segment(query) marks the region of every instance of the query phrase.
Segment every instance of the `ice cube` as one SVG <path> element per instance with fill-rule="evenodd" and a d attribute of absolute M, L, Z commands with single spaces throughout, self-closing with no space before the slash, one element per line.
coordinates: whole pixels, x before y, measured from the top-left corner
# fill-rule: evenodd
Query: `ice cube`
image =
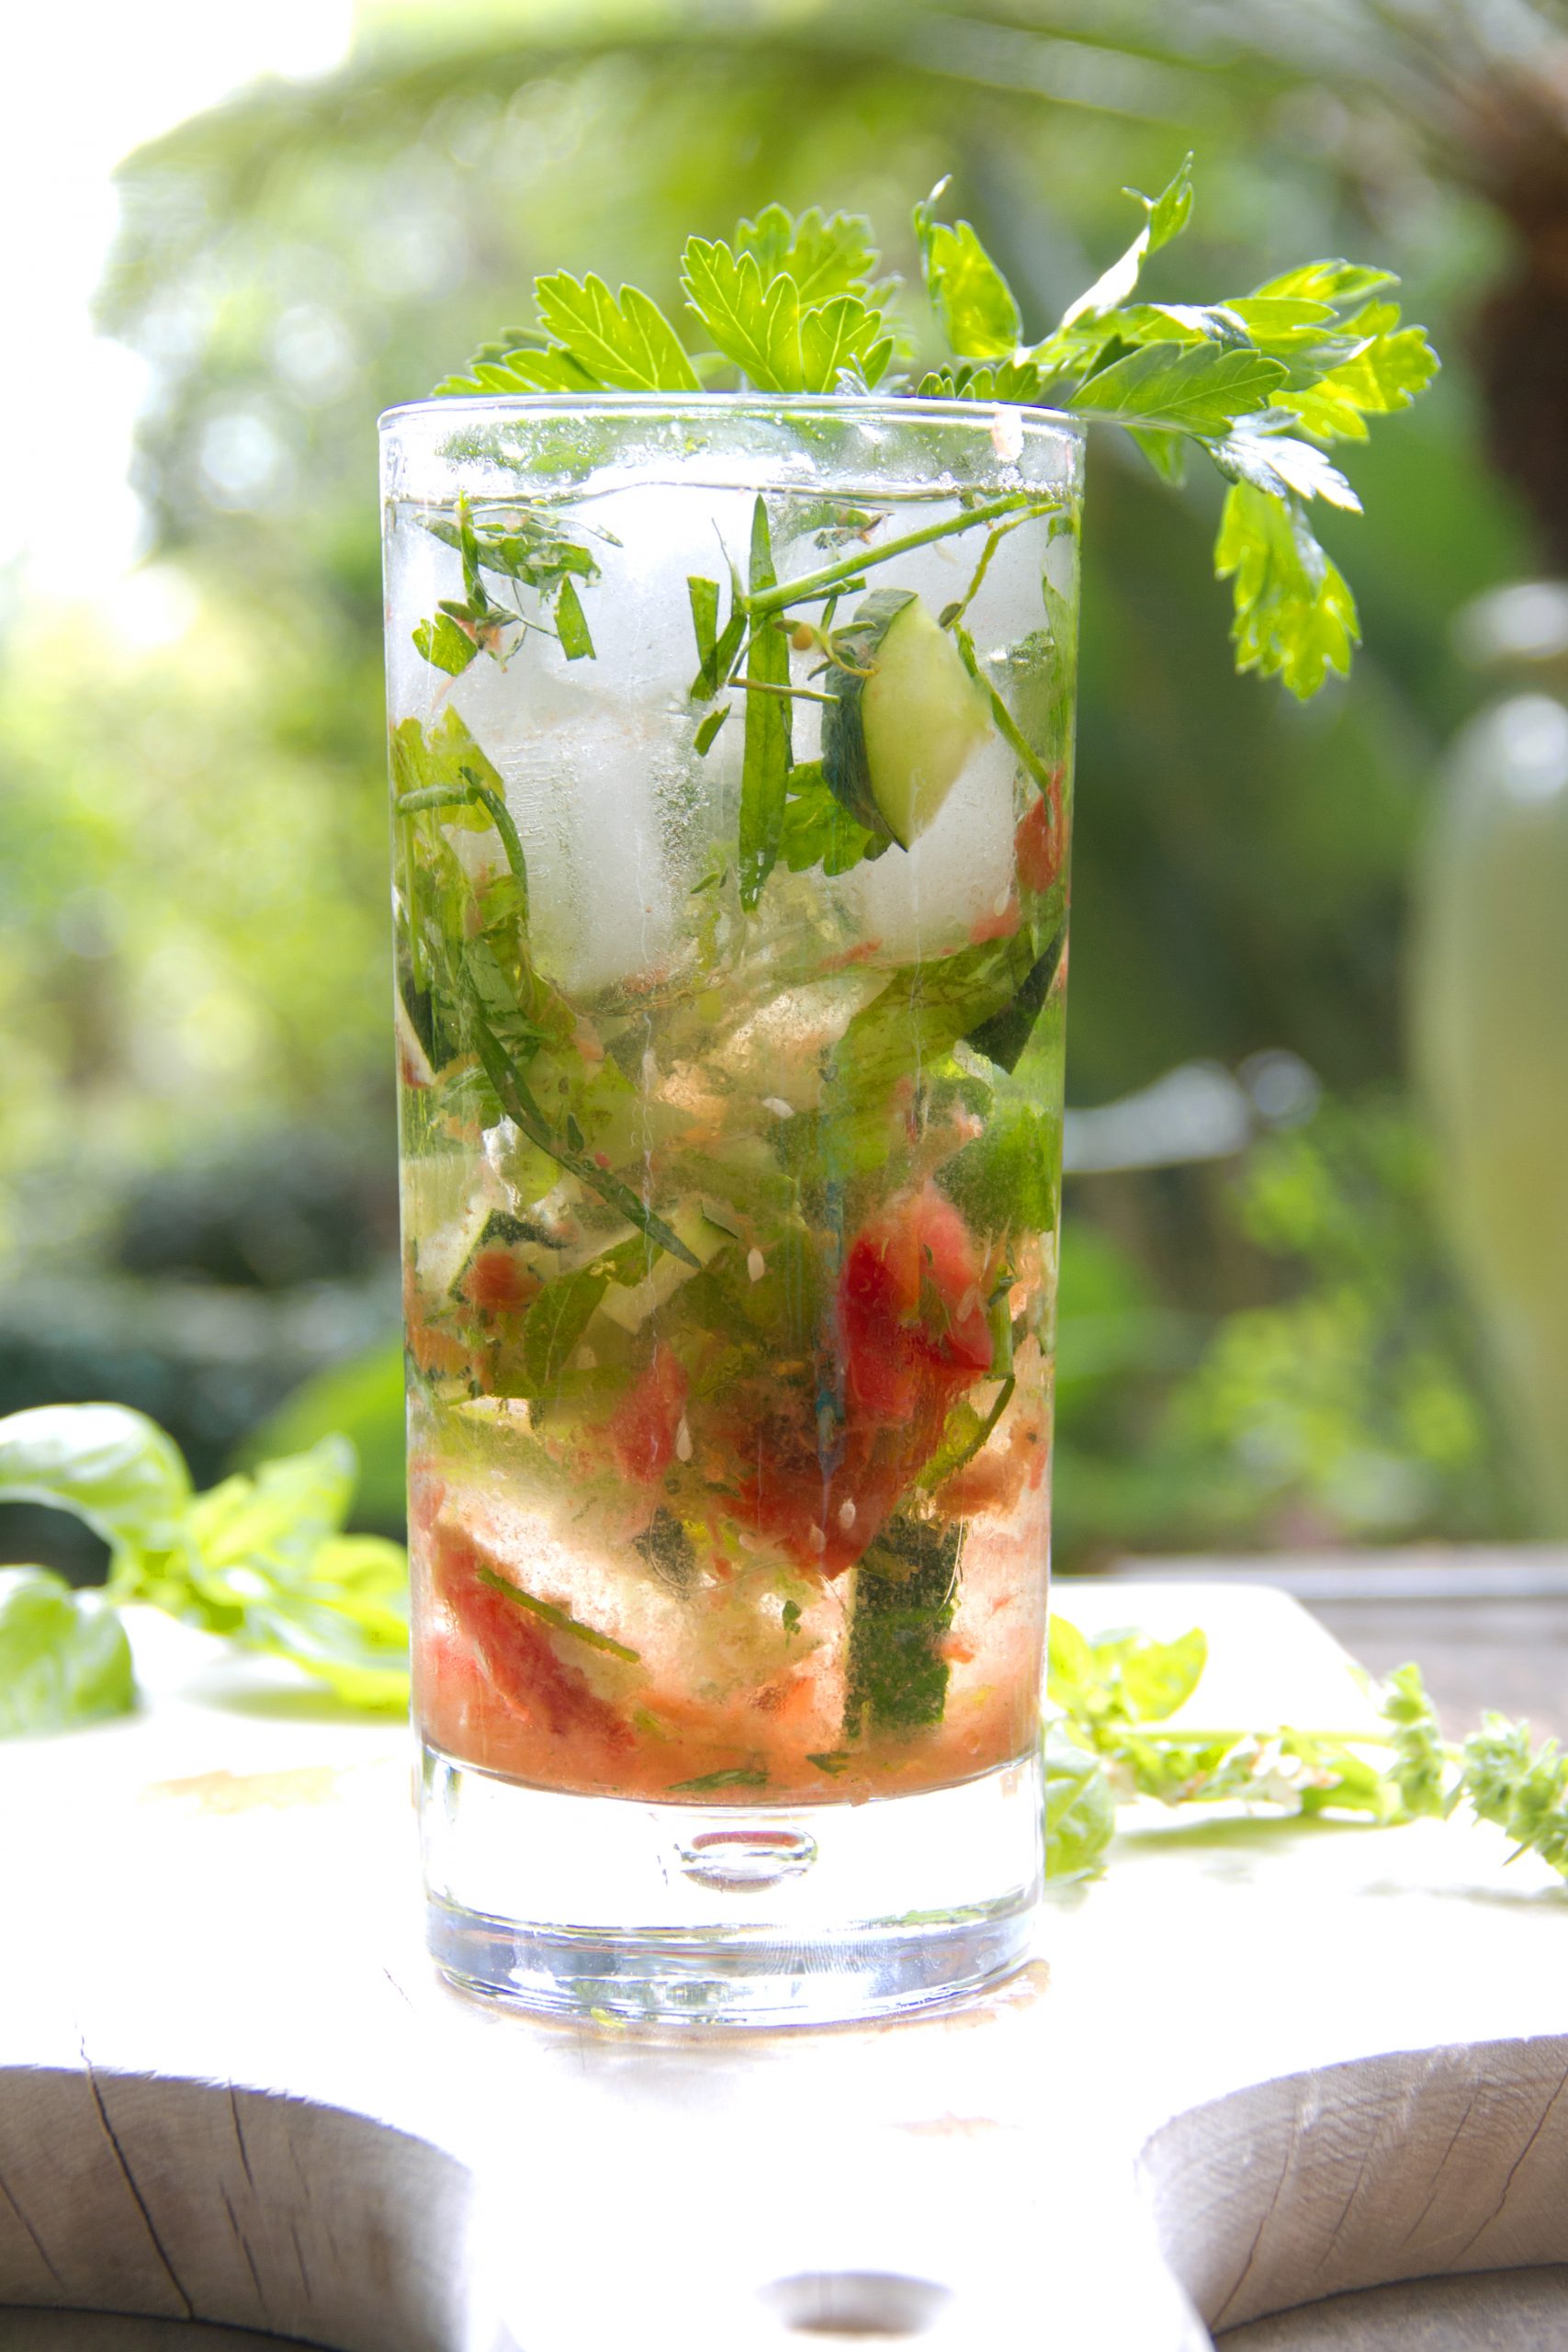
<path fill-rule="evenodd" d="M 551 636 L 530 630 L 517 656 L 526 673 L 557 683 L 570 680 L 625 704 L 684 704 L 699 662 L 686 581 L 694 575 L 716 582 L 721 590 L 721 624 L 729 604 L 728 557 L 745 576 L 752 501 L 746 493 L 681 481 L 625 487 L 583 501 L 561 514 L 563 528 L 582 539 L 598 567 L 597 578 L 575 582 L 595 652 L 570 662 Z M 524 590 L 520 602 L 526 616 L 552 625 L 537 596 Z"/>
<path fill-rule="evenodd" d="M 504 779 L 508 807 L 518 828 L 528 866 L 534 947 L 541 970 L 570 995 L 587 995 L 658 968 L 671 951 L 678 906 L 676 862 L 666 853 L 673 803 L 682 796 L 683 768 L 667 713 L 632 709 L 558 685 L 543 709 L 536 699 L 525 713 L 504 677 L 491 691 L 502 723 L 488 727 L 484 697 L 474 692 L 464 699 L 464 716 Z"/>
<path fill-rule="evenodd" d="M 446 548 L 412 515 L 400 513 L 396 518 L 389 548 L 387 587 L 387 702 L 389 723 L 394 727 L 412 716 L 427 726 L 438 716 L 451 682 L 448 675 L 425 659 L 414 646 L 412 632 L 421 621 L 435 617 L 440 600 L 462 597 L 461 564 L 456 553 Z"/>
<path fill-rule="evenodd" d="M 862 862 L 846 879 L 862 940 L 877 944 L 883 960 L 904 962 L 947 953 L 973 939 L 998 934 L 1010 920 L 1015 888 L 1013 836 L 1016 762 L 1000 737 L 991 736 L 964 768 L 931 828 L 907 852 L 894 846 L 874 862 Z"/>

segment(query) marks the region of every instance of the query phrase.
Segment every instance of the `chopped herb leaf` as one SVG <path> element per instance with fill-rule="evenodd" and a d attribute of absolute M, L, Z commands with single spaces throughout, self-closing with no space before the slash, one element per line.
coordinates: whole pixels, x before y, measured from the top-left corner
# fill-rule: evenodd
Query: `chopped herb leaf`
<path fill-rule="evenodd" d="M 671 1784 L 671 1792 L 704 1793 L 731 1787 L 762 1788 L 768 1784 L 768 1774 L 762 1768 L 739 1767 L 717 1770 L 691 1780 Z"/>
<path fill-rule="evenodd" d="M 950 1668 L 940 1648 L 951 1626 L 956 1599 L 963 1532 L 959 1525 L 932 1525 L 905 1517 L 890 1521 L 856 1566 L 844 1716 L 845 1736 L 854 1740 L 869 1728 L 908 1732 L 940 1724 L 945 1706 Z"/>
<path fill-rule="evenodd" d="M 563 654 L 569 662 L 593 657 L 594 648 L 576 588 L 570 579 L 564 579 L 561 583 L 555 608 L 558 633 Z"/>
<path fill-rule="evenodd" d="M 547 1396 L 555 1390 L 607 1287 L 604 1275 L 585 1271 L 551 1280 L 534 1300 L 524 1318 L 520 1385 L 532 1395 Z"/>
<path fill-rule="evenodd" d="M 448 614 L 442 612 L 433 620 L 421 621 L 412 631 L 412 640 L 417 650 L 428 662 L 451 675 L 459 675 L 479 654 L 478 643 Z"/>

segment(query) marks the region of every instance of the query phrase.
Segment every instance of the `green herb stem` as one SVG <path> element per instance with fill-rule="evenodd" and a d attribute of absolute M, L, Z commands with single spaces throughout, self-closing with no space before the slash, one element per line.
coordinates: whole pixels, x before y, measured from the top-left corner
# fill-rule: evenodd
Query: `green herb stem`
<path fill-rule="evenodd" d="M 999 693 L 994 686 L 987 684 L 987 694 L 994 723 L 1043 796 L 1048 797 L 1052 783 L 1051 774 L 1018 727 Z"/>
<path fill-rule="evenodd" d="M 465 767 L 461 771 L 468 782 L 470 798 L 481 804 L 486 809 L 502 843 L 509 865 L 518 885 L 521 898 L 523 920 L 526 922 L 528 916 L 528 880 L 525 854 L 514 821 L 502 797 Z"/>
<path fill-rule="evenodd" d="M 553 1630 L 627 1663 L 640 1663 L 640 1653 L 570 1616 L 563 1608 L 539 1600 L 518 1587 L 510 1580 L 487 1567 L 479 1567 L 478 1579 L 544 1623 Z"/>
<path fill-rule="evenodd" d="M 394 802 L 395 812 L 400 816 L 412 814 L 417 811 L 443 808 L 459 808 L 468 805 L 468 794 L 455 794 L 446 786 L 432 786 L 415 789 L 399 796 Z"/>
<path fill-rule="evenodd" d="M 698 1272 L 700 1261 L 678 1235 L 629 1187 L 582 1152 L 577 1151 L 554 1132 L 512 1058 L 477 1006 L 470 999 L 469 1014 L 479 1057 L 502 1110 L 540 1149 L 615 1207 L 664 1250 Z"/>
<path fill-rule="evenodd" d="M 1062 502 L 1055 498 L 1039 498 L 1026 492 L 1016 492 L 964 511 L 885 543 L 881 548 L 858 551 L 855 557 L 745 597 L 743 604 L 754 621 L 784 610 L 793 604 L 813 598 L 876 565 L 884 564 L 919 548 L 993 521 L 1005 514 L 1039 515 L 1056 510 Z"/>
<path fill-rule="evenodd" d="M 832 706 L 839 698 L 814 689 L 783 685 L 754 679 L 738 679 L 730 682 L 748 692 L 775 695 L 789 699 L 804 699 Z"/>

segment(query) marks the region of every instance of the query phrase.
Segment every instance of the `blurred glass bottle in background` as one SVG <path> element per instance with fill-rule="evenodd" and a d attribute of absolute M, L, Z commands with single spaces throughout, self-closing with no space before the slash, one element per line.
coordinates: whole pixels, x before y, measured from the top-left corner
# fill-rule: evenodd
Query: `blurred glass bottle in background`
<path fill-rule="evenodd" d="M 1542 1533 L 1568 1537 L 1568 582 L 1517 582 L 1491 592 L 1461 614 L 1456 638 L 1463 657 L 1495 673 L 1501 692 L 1460 734 L 1443 765 L 1440 797 L 1416 879 L 1412 1005 L 1416 1072 L 1437 1122 L 1450 1226 L 1494 1351 Z"/>

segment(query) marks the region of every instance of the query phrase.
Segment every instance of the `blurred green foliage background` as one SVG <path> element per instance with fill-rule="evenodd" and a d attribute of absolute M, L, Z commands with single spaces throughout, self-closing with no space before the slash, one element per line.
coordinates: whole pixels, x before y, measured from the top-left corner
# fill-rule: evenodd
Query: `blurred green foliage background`
<path fill-rule="evenodd" d="M 1122 186 L 1157 187 L 1197 148 L 1195 226 L 1149 275 L 1153 295 L 1204 300 L 1314 253 L 1389 261 L 1449 360 L 1436 393 L 1348 460 L 1368 516 L 1332 516 L 1326 537 L 1359 592 L 1367 645 L 1352 683 L 1305 708 L 1229 671 L 1225 596 L 1207 571 L 1218 483 L 1172 493 L 1111 437 L 1094 451 L 1089 507 L 1069 1102 L 1097 1106 L 1198 1060 L 1242 1069 L 1243 1129 L 1191 1162 L 1112 1167 L 1070 1180 L 1062 1335 L 1058 1555 L 1082 1566 L 1119 1549 L 1522 1532 L 1532 1510 L 1442 1238 L 1441 1177 L 1404 1078 L 1402 975 L 1409 879 L 1441 744 L 1485 689 L 1451 657 L 1449 621 L 1476 592 L 1557 556 L 1550 454 L 1530 468 L 1530 288 L 1568 140 L 1555 126 L 1563 46 L 1548 18 L 1473 0 L 746 0 L 365 5 L 351 62 L 326 82 L 265 85 L 132 158 L 102 321 L 152 364 L 139 481 L 153 518 L 162 643 L 105 643 L 85 547 L 79 605 L 8 621 L 0 649 L 0 1406 L 111 1393 L 165 1418 L 206 1477 L 255 1437 L 348 1423 L 367 1450 L 368 1523 L 396 1523 L 400 1481 L 375 414 L 427 386 L 525 309 L 529 277 L 547 266 L 634 278 L 672 306 L 679 244 L 775 198 L 870 211 L 892 266 L 917 279 L 908 208 L 943 172 L 1043 328 L 1136 225 Z"/>

